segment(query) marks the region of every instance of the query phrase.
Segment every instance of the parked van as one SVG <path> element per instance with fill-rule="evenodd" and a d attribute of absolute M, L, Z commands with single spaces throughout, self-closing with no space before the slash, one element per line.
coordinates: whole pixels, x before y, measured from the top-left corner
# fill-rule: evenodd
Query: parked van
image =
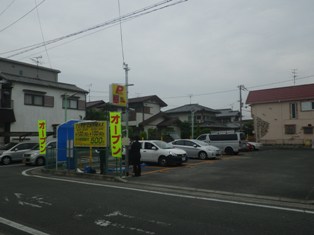
<path fill-rule="evenodd" d="M 239 152 L 242 148 L 246 148 L 245 134 L 242 132 L 213 132 L 215 133 L 211 133 L 203 134 L 197 137 L 197 140 L 200 140 L 211 144 L 219 148 L 225 152 L 227 154 L 238 154 Z"/>

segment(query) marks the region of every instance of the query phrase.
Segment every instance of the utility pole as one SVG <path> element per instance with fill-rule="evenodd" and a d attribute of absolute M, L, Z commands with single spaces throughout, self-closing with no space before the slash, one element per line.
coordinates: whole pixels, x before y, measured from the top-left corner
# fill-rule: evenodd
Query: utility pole
<path fill-rule="evenodd" d="M 191 110 L 191 138 L 194 139 L 194 117 L 196 110 Z"/>
<path fill-rule="evenodd" d="M 295 85 L 297 74 L 297 69 L 292 69 L 293 79 L 294 83 L 294 87 Z"/>
<path fill-rule="evenodd" d="M 126 135 L 126 139 L 128 139 L 129 138 L 128 127 L 129 112 L 128 95 L 128 85 L 129 87 L 128 78 L 128 71 L 130 70 L 127 63 L 123 63 L 123 68 L 125 71 L 125 80 L 126 98 L 126 112 L 125 110 L 126 118 L 125 122 L 126 124 L 126 132 L 125 130 Z M 125 169 L 127 177 L 129 173 L 129 155 L 127 149 L 125 152 L 125 163 L 126 169 Z"/>
<path fill-rule="evenodd" d="M 242 130 L 242 110 L 243 106 L 242 97 L 242 91 L 247 90 L 244 85 L 239 85 L 238 88 L 239 88 L 239 92 L 240 100 L 239 99 L 240 105 L 240 130 Z"/>

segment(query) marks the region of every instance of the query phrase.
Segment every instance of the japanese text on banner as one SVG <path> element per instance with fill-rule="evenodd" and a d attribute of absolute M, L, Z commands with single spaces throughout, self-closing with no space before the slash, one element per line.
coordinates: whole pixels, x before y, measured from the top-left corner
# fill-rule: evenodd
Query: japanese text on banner
<path fill-rule="evenodd" d="M 40 154 L 46 154 L 46 121 L 44 120 L 38 120 L 38 126 L 39 142 L 39 146 Z"/>
<path fill-rule="evenodd" d="M 122 157 L 122 144 L 121 125 L 121 113 L 119 112 L 110 112 L 110 134 L 111 152 L 113 157 L 120 158 Z"/>

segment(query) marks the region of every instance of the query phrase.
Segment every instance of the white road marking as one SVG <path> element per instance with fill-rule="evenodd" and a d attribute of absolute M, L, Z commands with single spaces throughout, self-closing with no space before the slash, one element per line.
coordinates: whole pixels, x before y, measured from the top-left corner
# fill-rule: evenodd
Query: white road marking
<path fill-rule="evenodd" d="M 25 165 L 22 163 L 18 164 L 14 164 L 4 165 L 0 165 L 1 168 L 5 168 L 14 167 Z"/>
<path fill-rule="evenodd" d="M 139 228 L 134 227 L 130 227 L 119 223 L 115 223 L 110 221 L 106 219 L 100 219 L 95 221 L 95 224 L 102 227 L 106 227 L 110 226 L 118 228 L 123 229 L 140 232 L 146 234 L 153 235 L 156 233 Z M 132 216 L 125 215 L 123 214 L 118 211 L 115 212 L 110 214 L 109 214 L 104 217 L 108 217 L 119 216 L 130 218 L 132 219 L 136 217 Z"/>
<path fill-rule="evenodd" d="M 30 234 L 35 235 L 50 235 L 46 233 L 40 231 L 23 225 L 4 218 L 0 217 L 0 223 L 1 223 L 14 228 Z"/>
<path fill-rule="evenodd" d="M 105 215 L 105 217 L 116 217 L 120 216 L 126 218 L 133 219 L 137 218 L 136 219 L 146 222 L 162 225 L 170 226 L 171 224 L 165 222 L 153 220 L 149 220 L 141 218 L 140 217 L 136 218 L 135 216 L 129 215 L 124 214 L 119 211 L 114 211 L 116 212 L 113 212 L 109 214 Z"/>
<path fill-rule="evenodd" d="M 96 183 L 85 182 L 67 179 L 56 178 L 36 175 L 29 175 L 26 173 L 34 168 L 32 168 L 22 172 L 22 175 L 45 179 L 74 183 L 81 184 L 96 186 L 109 188 L 113 188 L 123 190 L 135 191 L 161 195 L 168 196 L 191 199 L 209 201 L 224 203 L 240 205 L 247 206 L 263 208 L 279 210 L 292 212 L 310 214 L 314 214 L 314 211 L 305 209 L 300 209 L 284 207 L 267 205 L 263 204 L 253 203 L 242 202 L 222 199 L 211 198 L 196 196 L 186 195 L 182 195 L 174 193 L 161 192 L 157 191 L 143 189 L 139 189 L 127 187 L 118 186 L 112 185 L 108 185 Z"/>
<path fill-rule="evenodd" d="M 38 208 L 42 208 L 42 206 L 43 205 L 47 205 L 50 206 L 53 204 L 43 201 L 43 198 L 39 196 L 33 196 L 31 199 L 31 201 L 35 201 L 37 203 L 42 204 L 42 205 L 39 205 L 32 202 L 28 202 L 24 200 L 26 199 L 23 200 L 23 198 L 25 198 L 23 194 L 21 193 L 14 193 L 14 194 L 16 197 L 18 201 L 18 204 L 24 206 L 24 205 Z"/>

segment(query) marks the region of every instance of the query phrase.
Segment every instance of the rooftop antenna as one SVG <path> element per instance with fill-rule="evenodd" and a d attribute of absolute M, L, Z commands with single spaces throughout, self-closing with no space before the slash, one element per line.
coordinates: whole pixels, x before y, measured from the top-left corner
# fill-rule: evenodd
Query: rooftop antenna
<path fill-rule="evenodd" d="M 42 62 L 38 59 L 42 59 L 42 56 L 39 56 L 35 57 L 29 59 L 36 63 L 37 69 L 37 78 L 39 78 L 38 71 L 40 70 L 38 68 L 40 63 L 41 66 Z"/>

